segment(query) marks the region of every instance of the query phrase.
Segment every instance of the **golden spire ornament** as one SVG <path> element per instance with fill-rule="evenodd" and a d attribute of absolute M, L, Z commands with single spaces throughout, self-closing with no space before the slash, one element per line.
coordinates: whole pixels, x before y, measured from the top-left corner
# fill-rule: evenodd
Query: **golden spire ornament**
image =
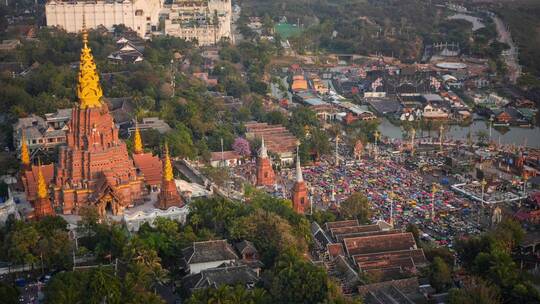
<path fill-rule="evenodd" d="M 24 133 L 25 132 L 23 129 L 23 134 L 21 140 L 21 159 L 22 165 L 26 167 L 30 166 L 30 155 L 28 147 L 26 140 L 26 137 Z"/>
<path fill-rule="evenodd" d="M 166 181 L 172 181 L 174 178 L 172 166 L 171 161 L 169 155 L 169 151 L 168 146 L 169 145 L 165 144 L 165 153 L 164 162 L 163 179 Z"/>
<path fill-rule="evenodd" d="M 133 141 L 134 147 L 134 152 L 135 154 L 139 154 L 143 153 L 143 145 L 141 136 L 139 131 L 138 124 L 136 124 L 135 128 L 134 139 L 134 143 Z"/>
<path fill-rule="evenodd" d="M 41 169 L 41 163 L 39 160 L 38 165 L 38 179 L 37 183 L 38 187 L 37 192 L 37 198 L 40 199 L 44 199 L 48 198 L 48 194 L 46 182 Z"/>
<path fill-rule="evenodd" d="M 99 77 L 91 50 L 88 46 L 88 34 L 84 19 L 83 17 L 83 23 L 82 36 L 83 46 L 81 50 L 78 82 L 77 89 L 77 96 L 79 100 L 79 105 L 82 109 L 98 107 L 102 106 L 101 98 L 103 97 L 102 89 L 99 82 Z"/>

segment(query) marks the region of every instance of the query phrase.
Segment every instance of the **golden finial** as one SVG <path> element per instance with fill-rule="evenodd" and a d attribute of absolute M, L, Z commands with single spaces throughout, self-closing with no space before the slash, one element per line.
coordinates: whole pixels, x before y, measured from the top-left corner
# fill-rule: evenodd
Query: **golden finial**
<path fill-rule="evenodd" d="M 24 129 L 23 132 L 21 142 L 21 161 L 24 166 L 29 166 L 30 164 L 30 156 L 26 140 L 25 131 Z"/>
<path fill-rule="evenodd" d="M 165 153 L 164 162 L 163 179 L 166 181 L 172 181 L 174 178 L 172 166 L 171 161 L 169 156 L 169 152 L 168 145 L 169 144 L 165 143 Z"/>
<path fill-rule="evenodd" d="M 42 161 L 38 160 L 38 181 L 37 198 L 40 199 L 44 199 L 48 198 L 48 194 L 46 182 L 44 177 L 42 173 L 41 166 L 41 162 Z"/>
<path fill-rule="evenodd" d="M 81 50 L 78 83 L 77 90 L 77 94 L 80 104 L 80 108 L 84 109 L 86 108 L 101 107 L 102 105 L 101 99 L 103 95 L 99 81 L 99 77 L 91 50 L 88 46 L 88 33 L 86 27 L 85 16 L 83 13 L 83 23 L 82 34 L 83 46 Z"/>
<path fill-rule="evenodd" d="M 375 131 L 374 133 L 374 137 L 377 142 L 380 137 L 380 132 L 379 131 Z"/>
<path fill-rule="evenodd" d="M 137 154 L 143 153 L 143 145 L 140 133 L 138 128 L 138 124 L 136 123 L 135 127 L 134 142 L 134 153 Z"/>
<path fill-rule="evenodd" d="M 88 34 L 86 26 L 86 21 L 85 14 L 83 11 L 83 21 L 82 30 L 83 46 L 86 47 L 88 43 Z"/>

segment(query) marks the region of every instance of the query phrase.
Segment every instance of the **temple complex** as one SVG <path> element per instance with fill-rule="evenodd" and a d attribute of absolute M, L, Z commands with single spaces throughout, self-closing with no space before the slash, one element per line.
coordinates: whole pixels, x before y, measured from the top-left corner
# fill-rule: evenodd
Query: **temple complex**
<path fill-rule="evenodd" d="M 304 213 L 306 208 L 308 205 L 308 193 L 307 189 L 302 173 L 302 169 L 300 163 L 300 158 L 297 152 L 296 171 L 296 180 L 293 187 L 292 200 L 293 204 L 293 208 L 297 213 L 302 214 Z"/>
<path fill-rule="evenodd" d="M 163 177 L 161 186 L 161 190 L 158 196 L 158 200 L 156 203 L 156 207 L 160 209 L 167 209 L 174 206 L 177 207 L 183 207 L 184 203 L 177 189 L 173 174 L 173 170 L 171 162 L 167 145 L 166 144 L 163 160 Z"/>
<path fill-rule="evenodd" d="M 146 182 L 144 173 L 149 173 L 155 183 L 156 174 L 160 176 L 162 172 L 154 167 L 159 158 L 143 153 L 140 135 L 136 132 L 135 155 L 138 155 L 138 163 L 147 167 L 137 168 L 128 154 L 126 145 L 118 136 L 118 129 L 114 122 L 106 104 L 102 99 L 103 94 L 100 84 L 95 62 L 88 44 L 88 34 L 84 28 L 77 89 L 78 105 L 72 109 L 71 117 L 66 134 L 66 145 L 59 148 L 58 163 L 36 167 L 31 165 L 27 151 L 23 144 L 21 159 L 25 168 L 21 175 L 27 198 L 34 206 L 36 215 L 51 214 L 55 211 L 64 214 L 77 214 L 80 208 L 89 205 L 95 206 L 100 214 L 104 215 L 108 211 L 115 215 L 123 214 L 124 209 L 142 201 L 142 197 L 146 192 Z M 143 159 L 150 160 L 147 164 Z M 52 202 L 52 206 L 46 202 Z"/>
<path fill-rule="evenodd" d="M 270 158 L 269 158 L 267 150 L 265 145 L 264 138 L 262 138 L 262 142 L 259 154 L 257 161 L 256 174 L 256 186 L 273 186 L 275 183 L 275 174 L 273 170 Z"/>

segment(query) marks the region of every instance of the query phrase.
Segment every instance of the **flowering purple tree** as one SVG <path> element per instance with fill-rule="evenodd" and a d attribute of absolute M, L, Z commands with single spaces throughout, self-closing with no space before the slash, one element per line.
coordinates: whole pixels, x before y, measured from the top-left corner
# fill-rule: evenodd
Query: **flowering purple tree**
<path fill-rule="evenodd" d="M 251 155 L 250 145 L 248 141 L 245 139 L 241 137 L 237 137 L 239 138 L 236 138 L 232 146 L 233 150 L 243 157 L 245 157 Z"/>

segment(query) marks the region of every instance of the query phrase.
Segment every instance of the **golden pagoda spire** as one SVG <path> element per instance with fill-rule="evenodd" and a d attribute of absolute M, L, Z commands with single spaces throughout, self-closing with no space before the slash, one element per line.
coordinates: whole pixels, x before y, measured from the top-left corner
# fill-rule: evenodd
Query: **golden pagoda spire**
<path fill-rule="evenodd" d="M 42 162 L 38 161 L 38 179 L 37 183 L 38 187 L 37 192 L 37 198 L 40 199 L 44 199 L 48 198 L 48 192 L 46 182 L 44 177 L 42 173 L 41 167 L 41 163 Z"/>
<path fill-rule="evenodd" d="M 168 145 L 169 144 L 165 143 L 165 151 L 164 164 L 163 177 L 164 181 L 172 181 L 174 178 L 172 166 L 171 161 L 169 156 L 169 152 Z"/>
<path fill-rule="evenodd" d="M 101 107 L 102 105 L 101 99 L 103 95 L 99 80 L 99 76 L 96 70 L 96 66 L 91 50 L 88 46 L 88 33 L 86 27 L 84 13 L 83 15 L 83 25 L 82 34 L 83 46 L 81 50 L 80 59 L 79 75 L 78 79 L 77 94 L 81 109 L 97 107 Z"/>
<path fill-rule="evenodd" d="M 135 127 L 134 142 L 134 153 L 137 154 L 143 153 L 143 145 L 141 136 L 138 128 L 138 124 L 136 123 Z"/>
<path fill-rule="evenodd" d="M 25 131 L 24 129 L 23 132 L 21 142 L 21 161 L 23 165 L 23 166 L 27 167 L 30 166 L 30 156 L 26 140 Z"/>

